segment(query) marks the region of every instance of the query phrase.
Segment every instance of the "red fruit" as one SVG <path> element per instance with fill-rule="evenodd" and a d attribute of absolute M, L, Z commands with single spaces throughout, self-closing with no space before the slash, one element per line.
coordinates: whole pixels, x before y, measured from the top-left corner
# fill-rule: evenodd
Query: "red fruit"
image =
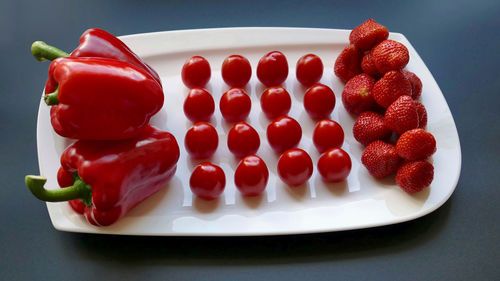
<path fill-rule="evenodd" d="M 295 148 L 286 151 L 279 157 L 277 168 L 278 174 L 281 180 L 288 185 L 293 187 L 301 185 L 308 181 L 312 175 L 313 171 L 313 163 L 311 158 L 308 153 L 301 149 Z"/>
<path fill-rule="evenodd" d="M 225 59 L 222 65 L 221 69 L 221 73 L 222 77 L 226 84 L 227 84 L 231 87 L 236 87 L 241 88 L 245 86 L 249 81 L 251 77 L 252 72 L 250 62 L 244 57 L 240 55 L 231 55 Z"/>
<path fill-rule="evenodd" d="M 402 134 L 406 131 L 413 129 L 418 128 L 419 124 L 419 118 L 415 104 L 412 98 L 408 96 L 402 96 L 399 98 L 387 108 L 384 118 L 385 126 L 398 134 Z"/>
<path fill-rule="evenodd" d="M 281 116 L 272 121 L 268 126 L 266 132 L 268 141 L 272 149 L 278 153 L 280 153 L 286 150 L 297 146 L 301 140 L 302 134 L 302 130 L 300 124 L 294 119 L 290 117 L 286 116 Z"/>
<path fill-rule="evenodd" d="M 232 88 L 224 93 L 221 98 L 219 105 L 221 113 L 224 118 L 227 122 L 237 122 L 242 121 L 246 119 L 250 113 L 251 109 L 251 100 L 244 90 L 240 88 Z"/>
<path fill-rule="evenodd" d="M 385 40 L 373 48 L 372 53 L 373 58 L 375 65 L 379 72 L 384 73 L 393 70 L 399 70 L 403 68 L 408 64 L 409 60 L 409 53 L 407 48 L 402 44 L 396 41 L 392 40 Z"/>
<path fill-rule="evenodd" d="M 374 45 L 387 39 L 389 34 L 388 29 L 384 26 L 377 23 L 374 19 L 369 19 L 357 27 L 352 30 L 349 37 L 350 43 L 355 45 L 359 49 L 364 51 L 371 49 Z"/>
<path fill-rule="evenodd" d="M 308 87 L 316 83 L 321 79 L 323 72 L 323 64 L 320 58 L 313 54 L 308 54 L 301 57 L 298 61 L 296 65 L 296 77 L 299 82 L 304 86 Z"/>
<path fill-rule="evenodd" d="M 193 56 L 187 60 L 183 66 L 181 73 L 183 83 L 189 88 L 194 88 L 198 87 L 203 88 L 207 84 L 210 79 L 211 75 L 211 70 L 210 65 L 206 59 L 200 56 Z"/>
<path fill-rule="evenodd" d="M 258 64 L 256 73 L 258 78 L 265 86 L 269 87 L 273 86 L 277 86 L 283 83 L 286 79 L 288 75 L 288 65 L 287 60 L 284 54 L 278 51 L 273 51 L 268 53 L 260 59 Z"/>
<path fill-rule="evenodd" d="M 374 112 L 368 111 L 360 114 L 357 119 L 353 127 L 353 135 L 356 140 L 365 146 L 376 140 L 384 140 L 390 137 L 391 131 L 386 127 L 384 123 L 384 119 L 383 115 Z"/>
<path fill-rule="evenodd" d="M 269 175 L 268 169 L 264 161 L 259 157 L 255 155 L 249 155 L 242 159 L 235 171 L 234 177 L 234 181 L 236 186 L 243 196 L 257 196 L 264 191 L 268 181 Z"/>
<path fill-rule="evenodd" d="M 422 191 L 426 187 L 430 185 L 433 179 L 434 173 L 434 169 L 433 165 L 425 161 L 411 161 L 403 164 L 398 170 L 396 176 L 396 182 L 405 192 L 410 193 L 414 193 Z"/>
<path fill-rule="evenodd" d="M 187 118 L 193 122 L 205 121 L 209 121 L 215 109 L 215 104 L 213 98 L 209 92 L 202 88 L 192 88 L 188 93 L 183 106 L 184 112 Z"/>
<path fill-rule="evenodd" d="M 407 160 L 424 160 L 433 154 L 436 150 L 436 142 L 434 136 L 430 133 L 422 129 L 419 128 L 407 131 L 401 135 L 396 144 L 396 151 L 399 156 Z"/>
<path fill-rule="evenodd" d="M 244 157 L 248 155 L 256 153 L 258 151 L 260 144 L 260 139 L 258 134 L 255 129 L 245 122 L 238 122 L 231 128 L 229 132 L 227 137 L 227 141 L 228 149 L 237 157 Z"/>
<path fill-rule="evenodd" d="M 363 152 L 361 160 L 364 166 L 366 167 L 370 174 L 376 178 L 383 178 L 388 176 L 396 172 L 401 163 L 401 159 L 396 152 L 395 146 L 380 140 L 376 140 L 368 145 Z"/>
<path fill-rule="evenodd" d="M 412 90 L 411 93 L 412 91 L 411 97 L 414 99 L 418 99 L 421 95 L 422 88 L 423 86 L 421 81 L 418 76 L 414 73 L 403 69 L 401 71 L 405 77 L 410 82 Z"/>
<path fill-rule="evenodd" d="M 226 184 L 224 171 L 218 166 L 208 162 L 205 162 L 198 165 L 194 170 L 191 175 L 190 180 L 190 187 L 193 193 L 197 195 L 197 196 L 206 200 L 213 200 L 217 198 L 221 195 L 224 190 Z"/>
<path fill-rule="evenodd" d="M 385 74 L 381 79 L 377 81 L 373 87 L 373 98 L 378 104 L 384 108 L 386 108 L 394 102 L 398 98 L 404 95 L 411 96 L 411 84 L 404 76 L 400 71 L 390 71 Z"/>
<path fill-rule="evenodd" d="M 327 86 L 323 84 L 317 83 L 308 88 L 304 96 L 303 102 L 305 110 L 309 114 L 311 118 L 316 119 L 326 118 L 329 117 L 335 106 L 336 100 L 334 92 Z"/>
<path fill-rule="evenodd" d="M 339 182 L 345 180 L 348 176 L 351 170 L 352 165 L 350 157 L 345 151 L 339 148 L 331 148 L 321 155 L 317 162 L 317 166 L 318 170 L 324 181 L 329 182 Z"/>
<path fill-rule="evenodd" d="M 419 128 L 425 128 L 427 123 L 427 113 L 424 105 L 421 103 L 417 101 L 414 101 L 419 119 Z"/>
<path fill-rule="evenodd" d="M 361 73 L 361 60 L 363 55 L 360 50 L 359 50 L 352 44 L 343 49 L 343 50 L 337 58 L 335 62 L 334 69 L 335 74 L 341 81 L 345 83 L 355 76 Z"/>
<path fill-rule="evenodd" d="M 344 132 L 342 128 L 338 122 L 332 120 L 326 119 L 322 119 L 324 120 L 319 121 L 315 127 L 313 133 L 313 143 L 317 149 L 320 154 L 331 148 L 336 147 L 341 147 L 344 141 Z"/>
<path fill-rule="evenodd" d="M 374 77 L 378 77 L 382 75 L 380 73 L 377 69 L 375 65 L 373 59 L 372 54 L 370 51 L 363 56 L 361 63 L 361 67 L 363 72 L 370 75 Z"/>
<path fill-rule="evenodd" d="M 342 93 L 342 101 L 345 108 L 348 112 L 355 114 L 359 114 L 365 111 L 371 110 L 375 108 L 376 104 L 372 92 L 373 92 L 373 88 L 376 83 L 375 79 L 370 76 L 366 74 L 361 74 L 354 77 L 347 82 Z"/>
<path fill-rule="evenodd" d="M 280 116 L 285 115 L 290 111 L 291 105 L 291 99 L 289 93 L 284 88 L 279 86 L 274 86 L 276 87 L 271 87 L 266 89 L 261 96 L 260 100 L 262 111 L 266 116 L 266 117 L 270 119 L 274 119 Z"/>
<path fill-rule="evenodd" d="M 197 122 L 188 130 L 185 136 L 185 146 L 186 150 L 192 158 L 199 159 L 208 158 L 212 156 L 215 152 L 218 146 L 218 135 L 216 130 L 213 126 L 206 122 Z"/>

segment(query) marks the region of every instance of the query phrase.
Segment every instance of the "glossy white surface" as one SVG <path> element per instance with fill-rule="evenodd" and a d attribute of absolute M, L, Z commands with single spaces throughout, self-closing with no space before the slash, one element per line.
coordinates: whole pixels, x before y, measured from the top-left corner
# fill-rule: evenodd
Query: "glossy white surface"
<path fill-rule="evenodd" d="M 162 32 L 124 36 L 120 38 L 159 72 L 162 80 L 166 99 L 164 107 L 152 120 L 152 124 L 173 133 L 180 144 L 181 154 L 176 175 L 164 189 L 145 201 L 111 227 L 93 227 L 65 203 L 46 203 L 54 228 L 65 231 L 138 235 L 219 236 L 288 234 L 322 232 L 364 228 L 391 224 L 415 219 L 431 212 L 446 202 L 456 187 L 461 168 L 461 153 L 457 131 L 451 114 L 442 93 L 427 67 L 403 34 L 391 33 L 390 38 L 406 44 L 411 54 L 407 69 L 416 73 L 423 82 L 422 102 L 426 106 L 429 118 L 427 128 L 436 138 L 438 149 L 431 160 L 435 168 L 435 177 L 431 187 L 415 195 L 409 195 L 399 189 L 393 179 L 375 180 L 359 162 L 363 147 L 354 140 L 351 130 L 355 119 L 343 109 L 341 95 L 344 84 L 333 75 L 333 65 L 337 56 L 348 43 L 348 30 L 284 28 L 227 28 Z M 291 116 L 300 122 L 304 135 L 299 146 L 309 152 L 315 164 L 319 156 L 310 140 L 315 123 L 303 110 L 302 99 L 305 89 L 295 80 L 295 63 L 303 54 L 314 53 L 322 59 L 325 66 L 323 77 L 320 82 L 332 87 L 338 100 L 331 118 L 341 123 L 345 133 L 344 149 L 350 154 L 353 164 L 351 172 L 346 182 L 335 184 L 324 184 L 316 170 L 307 184 L 292 190 L 279 180 L 276 173 L 277 155 L 268 147 L 265 130 L 269 120 L 261 113 L 259 99 L 264 87 L 257 80 L 255 71 L 259 58 L 272 49 L 282 51 L 288 59 L 290 71 L 284 86 L 292 96 Z M 216 110 L 211 122 L 219 132 L 219 148 L 211 161 L 224 169 L 227 183 L 225 191 L 219 200 L 209 202 L 195 198 L 189 188 L 189 175 L 199 161 L 191 161 L 183 146 L 184 134 L 191 124 L 184 116 L 182 105 L 188 90 L 182 83 L 180 73 L 183 63 L 192 55 L 203 55 L 212 66 L 212 77 L 207 87 L 216 101 Z M 269 184 L 263 195 L 256 198 L 243 198 L 235 188 L 233 180 L 234 170 L 238 162 L 227 149 L 226 135 L 231 126 L 222 120 L 218 105 L 219 98 L 229 88 L 223 83 L 220 73 L 221 62 L 230 54 L 241 54 L 251 61 L 253 72 L 252 79 L 245 89 L 252 99 L 252 111 L 247 121 L 260 133 L 261 146 L 257 154 L 264 159 L 270 170 Z M 48 178 L 47 188 L 58 189 L 56 177 L 61 152 L 71 142 L 53 133 L 49 119 L 49 108 L 41 102 L 39 110 L 37 132 L 40 173 Z"/>

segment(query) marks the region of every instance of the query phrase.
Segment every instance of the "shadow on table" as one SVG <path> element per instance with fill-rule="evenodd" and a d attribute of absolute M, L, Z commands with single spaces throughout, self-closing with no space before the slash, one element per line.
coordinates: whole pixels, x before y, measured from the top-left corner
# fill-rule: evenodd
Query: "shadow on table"
<path fill-rule="evenodd" d="M 452 202 L 451 197 L 442 207 L 430 214 L 416 220 L 399 224 L 368 229 L 328 233 L 282 236 L 252 237 L 149 237 L 79 234 L 59 232 L 61 242 L 66 249 L 71 249 L 73 255 L 77 255 L 79 259 L 90 259 L 94 261 L 108 260 L 131 266 L 141 265 L 250 265 L 296 263 L 340 260 L 364 256 L 375 256 L 408 251 L 431 240 L 442 231 L 447 222 Z"/>

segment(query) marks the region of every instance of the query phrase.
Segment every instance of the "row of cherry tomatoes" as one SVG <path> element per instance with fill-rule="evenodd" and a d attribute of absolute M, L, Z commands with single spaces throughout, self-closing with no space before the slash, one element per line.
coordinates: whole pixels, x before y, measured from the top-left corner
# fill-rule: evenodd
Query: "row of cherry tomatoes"
<path fill-rule="evenodd" d="M 267 87 L 276 86 L 282 84 L 286 79 L 288 75 L 288 63 L 284 54 L 278 51 L 272 51 L 263 56 L 259 61 L 256 73 L 259 80 Z M 242 88 L 248 83 L 251 77 L 252 71 L 250 63 L 246 58 L 240 55 L 231 55 L 224 60 L 221 69 L 221 74 L 224 81 L 231 87 Z M 200 56 L 194 56 L 187 60 L 182 69 L 182 79 L 185 85 L 189 88 L 204 87 L 210 79 L 211 75 L 211 70 L 209 62 L 204 58 Z M 297 61 L 296 68 L 296 77 L 299 82 L 307 87 L 319 81 L 323 74 L 323 64 L 320 58 L 314 54 L 308 54 L 303 56 Z"/>
<path fill-rule="evenodd" d="M 290 186 L 298 186 L 308 181 L 313 172 L 313 161 L 306 151 L 296 148 L 302 138 L 302 129 L 298 122 L 287 115 L 291 107 L 291 98 L 285 88 L 278 86 L 288 77 L 288 63 L 282 52 L 274 51 L 265 55 L 259 62 L 257 69 L 257 77 L 267 88 L 261 96 L 260 102 L 263 113 L 272 121 L 266 129 L 267 139 L 272 149 L 281 155 L 278 161 L 277 171 L 281 180 Z M 235 123 L 228 133 L 227 144 L 230 151 L 237 157 L 242 158 L 236 169 L 234 177 L 235 185 L 244 196 L 256 196 L 263 192 L 267 184 L 269 173 L 265 162 L 255 154 L 260 146 L 260 139 L 256 130 L 244 120 L 249 116 L 252 101 L 242 88 L 247 84 L 251 77 L 251 66 L 247 59 L 238 55 L 232 55 L 224 60 L 221 71 L 223 80 L 232 88 L 223 94 L 219 103 L 222 116 L 228 122 Z M 351 161 L 349 155 L 340 148 L 344 139 L 342 127 L 335 121 L 328 119 L 335 106 L 335 95 L 328 86 L 317 83 L 321 78 L 323 71 L 323 65 L 320 58 L 311 53 L 298 59 L 296 70 L 296 75 L 299 82 L 309 87 L 305 93 L 303 102 L 305 110 L 313 119 L 320 120 L 313 131 L 313 143 L 321 154 L 317 164 L 318 171 L 326 182 L 337 182 L 345 180 L 351 170 Z M 194 123 L 185 135 L 185 147 L 191 157 L 199 159 L 209 158 L 218 148 L 218 134 L 214 127 L 208 123 L 215 110 L 215 105 L 212 95 L 203 88 L 209 80 L 211 73 L 209 63 L 201 56 L 190 57 L 182 69 L 182 78 L 185 85 L 190 89 L 184 103 L 185 116 Z M 198 196 L 205 199 L 215 199 L 223 192 L 225 185 L 225 175 L 220 167 L 206 161 L 195 168 L 190 179 L 191 190 Z"/>

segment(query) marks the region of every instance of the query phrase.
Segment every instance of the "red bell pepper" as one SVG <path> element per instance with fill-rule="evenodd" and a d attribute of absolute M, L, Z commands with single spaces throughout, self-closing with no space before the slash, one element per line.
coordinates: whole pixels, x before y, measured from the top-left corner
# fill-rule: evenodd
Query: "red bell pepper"
<path fill-rule="evenodd" d="M 45 88 L 45 100 L 48 105 L 54 105 L 51 109 L 51 122 L 55 131 L 61 136 L 76 139 L 101 140 L 112 140 L 125 139 L 137 136 L 148 123 L 151 117 L 161 109 L 164 99 L 161 81 L 157 73 L 126 46 L 122 41 L 103 30 L 97 29 L 89 29 L 80 37 L 80 45 L 72 52 L 71 56 L 67 53 L 40 41 L 34 42 L 31 49 L 34 56 L 41 61 L 48 59 L 53 61 L 49 68 L 49 75 Z"/>
<path fill-rule="evenodd" d="M 164 98 L 163 90 L 147 72 L 128 63 L 116 60 L 103 58 L 81 58 L 66 57 L 55 59 L 50 65 L 48 82 L 45 91 L 45 100 L 48 105 L 53 105 L 51 109 L 51 122 L 54 129 L 59 135 L 74 139 L 97 140 L 112 140 L 125 139 L 137 136 L 148 123 L 151 117 L 162 108 Z M 58 88 L 49 88 L 56 85 Z"/>
<path fill-rule="evenodd" d="M 111 34 L 101 29 L 93 28 L 85 31 L 81 36 L 79 42 L 79 46 L 70 54 L 48 45 L 41 41 L 37 41 L 33 43 L 31 50 L 36 59 L 40 61 L 49 60 L 54 60 L 55 58 L 68 56 L 75 57 L 98 57 L 114 59 L 129 63 L 148 72 L 161 86 L 161 81 L 156 71 L 147 64 L 144 61 L 119 39 Z"/>
<path fill-rule="evenodd" d="M 78 141 L 69 146 L 63 153 L 61 157 L 61 167 L 58 173 L 58 183 L 64 188 L 53 190 L 48 190 L 43 187 L 46 181 L 43 177 L 30 175 L 26 176 L 26 184 L 32 193 L 40 200 L 52 202 L 70 201 L 71 207 L 77 212 L 83 214 L 90 223 L 99 226 L 111 225 L 141 202 L 164 187 L 174 174 L 179 156 L 179 147 L 173 135 L 167 132 L 159 130 L 151 126 L 147 126 L 137 138 L 118 141 Z"/>

